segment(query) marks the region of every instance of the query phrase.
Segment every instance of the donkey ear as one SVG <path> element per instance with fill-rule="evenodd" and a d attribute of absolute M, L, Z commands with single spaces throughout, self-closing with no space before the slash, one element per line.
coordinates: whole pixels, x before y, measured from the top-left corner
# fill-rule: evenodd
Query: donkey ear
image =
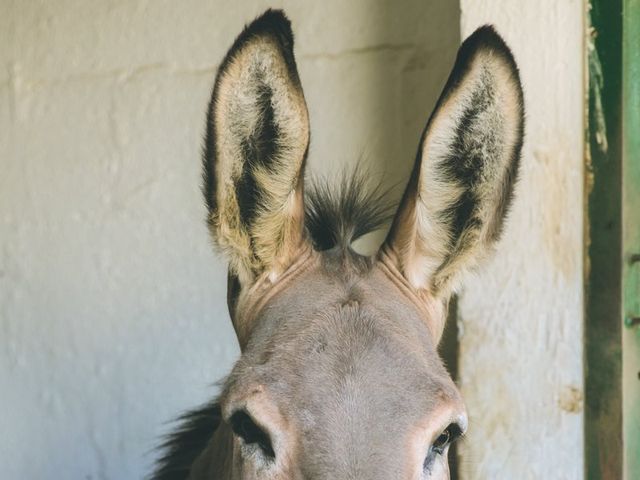
<path fill-rule="evenodd" d="M 303 171 L 309 140 L 308 114 L 293 54 L 293 36 L 289 20 L 281 11 L 269 10 L 244 29 L 227 54 L 218 71 L 208 114 L 204 156 L 204 194 L 208 209 L 208 221 L 215 242 L 229 257 L 232 272 L 242 280 L 250 280 L 263 271 L 275 272 L 286 267 L 303 239 Z"/>
<path fill-rule="evenodd" d="M 510 202 L 517 174 L 524 129 L 523 93 L 516 64 L 508 47 L 491 26 L 484 26 L 475 31 L 461 46 L 451 74 L 423 133 L 412 175 L 384 246 L 410 284 L 417 289 L 426 289 L 437 296 L 448 296 L 455 290 L 464 272 L 472 268 L 491 251 L 501 232 L 502 224 Z"/>

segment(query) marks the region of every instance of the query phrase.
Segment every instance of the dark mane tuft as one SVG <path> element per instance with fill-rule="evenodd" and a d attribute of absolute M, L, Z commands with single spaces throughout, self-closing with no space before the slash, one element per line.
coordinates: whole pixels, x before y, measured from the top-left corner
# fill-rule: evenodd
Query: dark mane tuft
<path fill-rule="evenodd" d="M 217 399 L 195 410 L 186 413 L 177 419 L 180 425 L 174 432 L 168 435 L 159 447 L 165 453 L 158 461 L 154 472 L 149 480 L 186 480 L 189 476 L 190 470 L 192 465 L 200 454 L 206 447 L 221 421 L 221 410 Z"/>
<path fill-rule="evenodd" d="M 390 197 L 390 189 L 384 188 L 381 182 L 372 182 L 369 175 L 358 165 L 352 172 L 344 171 L 339 181 L 335 182 L 325 179 L 311 181 L 305 194 L 305 224 L 311 240 L 317 250 L 323 251 L 338 247 L 348 250 L 352 242 L 366 234 L 378 230 L 391 220 L 395 209 Z"/>

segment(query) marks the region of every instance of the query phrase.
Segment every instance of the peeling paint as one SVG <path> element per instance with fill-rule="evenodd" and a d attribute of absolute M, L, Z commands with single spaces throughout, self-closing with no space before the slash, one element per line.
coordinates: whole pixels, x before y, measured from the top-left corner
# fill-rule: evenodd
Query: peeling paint
<path fill-rule="evenodd" d="M 588 22 L 587 27 L 587 47 L 589 81 L 589 87 L 592 92 L 592 97 L 594 102 L 593 109 L 593 116 L 595 123 L 594 133 L 596 142 L 602 152 L 606 153 L 608 149 L 607 133 L 607 129 L 602 102 L 602 92 L 604 81 L 601 63 L 597 49 L 595 47 L 595 43 L 597 36 L 597 31 L 590 25 L 590 16 L 587 15 Z"/>
<path fill-rule="evenodd" d="M 591 79 L 589 64 L 590 51 L 594 46 L 591 34 L 591 25 L 590 14 L 591 6 L 590 2 L 585 2 L 583 15 L 585 20 L 584 53 L 584 62 L 585 66 L 584 71 L 583 85 L 584 97 L 583 101 L 584 105 L 583 112 L 584 138 L 584 172 L 583 213 L 584 217 L 583 226 L 583 282 L 585 286 L 585 290 L 588 289 L 588 281 L 591 270 L 591 265 L 589 252 L 591 245 L 591 227 L 588 215 L 589 207 L 589 199 L 594 187 L 594 183 L 595 179 L 590 145 L 589 116 L 590 77 Z"/>
<path fill-rule="evenodd" d="M 559 407 L 565 412 L 575 414 L 583 412 L 583 403 L 584 397 L 580 388 L 573 386 L 566 386 L 561 390 L 558 400 Z"/>

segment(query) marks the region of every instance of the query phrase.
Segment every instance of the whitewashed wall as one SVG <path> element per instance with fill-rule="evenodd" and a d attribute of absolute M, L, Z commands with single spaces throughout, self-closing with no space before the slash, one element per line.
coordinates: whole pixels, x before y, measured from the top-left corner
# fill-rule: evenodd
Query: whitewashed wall
<path fill-rule="evenodd" d="M 166 421 L 215 394 L 214 381 L 226 374 L 238 352 L 225 307 L 225 266 L 210 250 L 199 187 L 199 158 L 205 111 L 216 66 L 243 25 L 269 6 L 284 6 L 294 23 L 300 71 L 310 108 L 312 127 L 311 169 L 329 171 L 364 154 L 378 171 L 387 170 L 389 182 L 406 178 L 421 129 L 450 68 L 459 40 L 459 12 L 457 1 L 294 1 L 282 2 L 202 0 L 198 1 L 0 0 L 0 406 L 0 479 L 136 479 L 148 473 L 158 435 L 169 430 Z"/>
<path fill-rule="evenodd" d="M 463 479 L 583 479 L 583 373 L 582 350 L 583 328 L 582 266 L 583 108 L 583 2 L 579 0 L 461 0 L 462 33 L 465 37 L 481 24 L 494 23 L 512 47 L 520 68 L 525 91 L 527 123 L 521 180 L 508 226 L 494 262 L 466 288 L 461 301 L 461 385 L 471 416 L 471 429 L 462 449 Z"/>

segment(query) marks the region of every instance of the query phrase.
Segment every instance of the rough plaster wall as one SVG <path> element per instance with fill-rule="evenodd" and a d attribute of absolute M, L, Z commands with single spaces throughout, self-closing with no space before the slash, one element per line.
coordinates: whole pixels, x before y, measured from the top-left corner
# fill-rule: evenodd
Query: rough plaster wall
<path fill-rule="evenodd" d="M 199 155 L 204 116 L 215 68 L 241 26 L 269 5 L 284 5 L 294 22 L 300 70 L 310 108 L 312 127 L 311 168 L 328 171 L 364 154 L 391 181 L 406 179 L 420 132 L 450 67 L 459 39 L 458 2 L 331 1 L 247 2 L 199 1 L 0 1 L 0 399 L 0 479 L 141 479 L 155 456 L 150 451 L 175 414 L 200 403 L 215 393 L 214 381 L 226 374 L 238 352 L 225 307 L 225 264 L 210 250 L 199 189 Z"/>
<path fill-rule="evenodd" d="M 516 192 L 516 200 L 496 259 L 476 278 L 467 284 L 461 299 L 460 315 L 461 347 L 461 385 L 471 416 L 470 431 L 462 449 L 462 467 L 465 479 L 581 479 L 583 462 L 582 279 L 583 92 L 582 61 L 583 2 L 578 0 L 501 1 L 489 0 L 461 0 L 462 34 L 466 36 L 482 23 L 493 22 L 512 47 L 520 67 L 526 97 L 527 125 L 521 180 Z"/>

